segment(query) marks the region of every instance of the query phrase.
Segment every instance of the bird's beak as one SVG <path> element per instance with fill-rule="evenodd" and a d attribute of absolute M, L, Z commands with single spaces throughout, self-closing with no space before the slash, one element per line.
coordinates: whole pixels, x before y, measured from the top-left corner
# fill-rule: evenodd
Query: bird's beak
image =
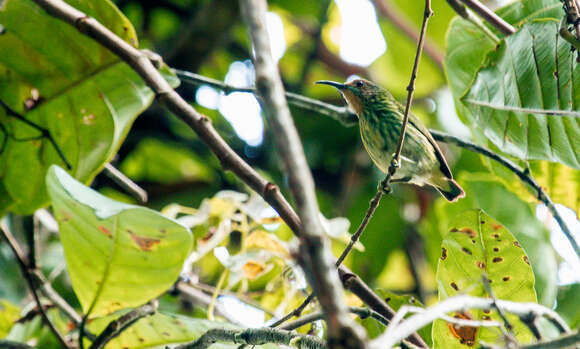
<path fill-rule="evenodd" d="M 346 85 L 341 83 L 325 80 L 319 80 L 321 81 L 316 81 L 315 84 L 323 84 L 332 86 L 340 90 L 342 90 L 346 88 Z"/>

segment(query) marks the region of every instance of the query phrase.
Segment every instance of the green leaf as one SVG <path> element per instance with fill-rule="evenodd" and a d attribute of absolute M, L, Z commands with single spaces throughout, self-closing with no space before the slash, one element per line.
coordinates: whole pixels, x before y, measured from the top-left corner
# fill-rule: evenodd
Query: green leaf
<path fill-rule="evenodd" d="M 24 0 L 5 0 L 0 9 L 0 22 L 5 31 L 0 37 L 0 100 L 23 117 L 48 131 L 72 166 L 73 176 L 83 182 L 89 182 L 116 153 L 136 117 L 152 103 L 154 94 L 137 74 L 112 53 L 68 24 L 54 18 L 32 2 Z M 8 209 L 21 214 L 29 214 L 47 202 L 44 180 L 47 169 L 52 164 L 65 165 L 53 146 L 39 131 L 10 115 L 5 108 L 0 106 L 0 145 L 5 144 L 0 150 L 0 192 L 5 191 L 5 197 L 0 202 L 0 216 Z M 130 44 L 137 47 L 137 37 L 131 24 L 109 0 L 100 1 L 70 0 L 71 5 L 96 19 Z M 171 84 L 175 86 L 179 83 L 166 66 L 161 69 Z"/>
<path fill-rule="evenodd" d="M 577 216 L 580 217 L 580 172 L 569 167 L 558 163 L 550 163 L 543 161 L 531 161 L 530 166 L 532 175 L 554 202 L 564 205 L 576 211 Z"/>
<path fill-rule="evenodd" d="M 441 243 L 449 226 L 453 224 L 452 220 L 466 210 L 481 208 L 490 216 L 499 222 L 513 233 L 522 246 L 530 261 L 535 278 L 535 286 L 538 302 L 550 308 L 554 306 L 557 290 L 557 277 L 554 272 L 557 268 L 556 255 L 550 243 L 549 232 L 543 223 L 535 217 L 533 206 L 521 199 L 523 193 L 527 193 L 527 189 L 521 188 L 522 192 L 514 191 L 512 187 L 506 185 L 495 176 L 487 173 L 470 173 L 462 172 L 457 177 L 467 194 L 465 199 L 451 205 L 444 199 L 437 200 L 422 227 L 421 232 L 426 238 L 429 261 L 436 269 L 441 251 Z M 514 177 L 513 181 L 520 181 Z"/>
<path fill-rule="evenodd" d="M 5 300 L 0 300 L 0 338 L 5 338 L 15 323 L 20 317 L 20 311 L 21 311 L 19 307 Z"/>
<path fill-rule="evenodd" d="M 409 305 L 413 306 L 424 307 L 422 303 L 413 296 L 409 295 L 400 295 L 387 290 L 379 289 L 374 291 L 396 312 L 404 305 Z M 417 332 L 425 341 L 428 346 L 432 346 L 432 339 L 431 334 L 432 328 L 432 324 L 430 324 L 418 330 Z"/>
<path fill-rule="evenodd" d="M 456 103 L 456 107 L 461 110 L 462 105 L 459 101 L 459 97 L 463 96 L 474 79 L 476 74 L 483 62 L 486 55 L 496 46 L 493 40 L 488 37 L 474 24 L 457 16 L 451 23 L 446 36 L 447 40 L 445 62 L 444 62 L 447 79 Z M 554 0 L 524 0 L 514 2 L 497 10 L 497 14 L 509 23 L 518 27 L 536 18 L 551 18 L 560 19 L 563 15 L 561 2 Z M 460 112 L 460 116 L 469 117 Z"/>
<path fill-rule="evenodd" d="M 447 35 L 448 41 L 445 64 L 448 79 L 460 116 L 471 125 L 474 136 L 481 141 L 484 136 L 506 153 L 525 159 L 542 159 L 560 162 L 580 169 L 579 155 L 580 151 L 580 122 L 574 87 L 578 78 L 576 71 L 575 53 L 570 51 L 570 45 L 557 36 L 558 22 L 563 16 L 561 2 L 554 0 L 524 0 L 515 2 L 497 11 L 506 21 L 519 28 L 518 32 L 503 39 L 498 46 L 474 25 L 460 18 L 454 19 Z"/>
<path fill-rule="evenodd" d="M 475 121 L 483 130 L 487 138 L 507 153 L 522 159 L 540 159 L 560 162 L 576 168 L 580 168 L 580 120 L 579 101 L 575 90 L 580 82 L 580 72 L 570 45 L 558 36 L 559 20 L 546 20 L 526 24 L 516 33 L 506 38 L 487 56 L 486 61 L 477 74 L 476 78 L 462 99 Z"/>
<path fill-rule="evenodd" d="M 577 328 L 580 324 L 580 312 L 577 310 L 580 309 L 580 297 L 577 296 L 580 294 L 580 283 L 575 283 L 577 284 L 573 284 L 560 287 L 558 294 L 557 301 L 558 301 L 557 306 L 555 310 L 559 313 L 568 324 L 572 328 Z"/>
<path fill-rule="evenodd" d="M 237 327 L 228 323 L 205 320 L 205 319 L 192 318 L 174 314 L 160 312 L 148 317 L 141 319 L 107 344 L 107 349 L 128 348 L 136 349 L 141 348 L 149 348 L 153 347 L 162 348 L 169 344 L 176 343 L 181 343 L 194 341 L 207 331 L 214 328 L 236 329 Z M 115 314 L 113 315 L 96 319 L 89 324 L 88 329 L 94 333 L 100 333 L 110 322 L 122 314 Z M 217 343 L 211 346 L 212 349 L 225 349 L 236 348 L 240 345 L 228 345 Z M 278 346 L 270 344 L 269 345 L 257 346 L 254 348 L 269 349 L 279 348 Z"/>
<path fill-rule="evenodd" d="M 58 220 L 61 240 L 64 248 L 65 258 L 72 285 L 85 313 L 91 313 L 96 316 L 108 314 L 119 309 L 138 306 L 166 291 L 175 281 L 192 246 L 192 235 L 188 229 L 152 210 L 111 200 L 76 181 L 67 173 L 57 166 L 51 166 L 47 175 L 47 185 L 55 216 Z"/>
<path fill-rule="evenodd" d="M 483 286 L 481 275 L 486 274 L 495 295 L 499 299 L 512 300 L 522 302 L 536 302 L 536 295 L 534 289 L 534 277 L 526 255 L 519 243 L 507 229 L 480 210 L 470 210 L 456 217 L 451 223 L 443 240 L 437 274 L 439 296 L 440 300 L 460 294 L 467 294 L 480 297 L 487 297 L 488 295 Z M 502 335 L 498 329 L 488 328 L 472 328 L 466 327 L 456 328 L 442 320 L 437 320 L 433 326 L 434 348 L 463 348 L 475 346 L 481 341 L 492 344 L 501 341 Z M 514 326 L 514 332 L 521 344 L 531 342 L 532 336 L 523 323 L 516 316 L 507 315 Z M 450 315 L 481 320 L 489 319 L 500 320 L 499 315 L 494 312 L 472 311 Z"/>

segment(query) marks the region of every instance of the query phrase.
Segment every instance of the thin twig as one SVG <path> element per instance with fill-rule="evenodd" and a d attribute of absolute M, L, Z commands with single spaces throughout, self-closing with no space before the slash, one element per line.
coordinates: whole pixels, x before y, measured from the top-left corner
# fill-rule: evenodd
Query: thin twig
<path fill-rule="evenodd" d="M 367 306 L 380 314 L 389 321 L 395 316 L 396 312 L 380 297 L 376 295 L 369 286 L 364 283 L 360 278 L 342 265 L 339 269 L 339 274 L 345 288 L 359 297 Z M 413 344 L 421 348 L 429 348 L 420 335 L 415 332 L 408 336 L 407 340 Z"/>
<path fill-rule="evenodd" d="M 504 324 L 505 330 L 501 328 L 503 334 L 506 341 L 506 348 L 518 348 L 519 344 L 515 335 L 514 331 L 514 327 L 508 319 L 503 309 L 497 305 L 497 299 L 493 290 L 491 286 L 490 279 L 488 279 L 486 274 L 484 273 L 482 277 L 483 286 L 489 297 L 493 300 L 492 305 L 499 315 L 502 320 Z"/>
<path fill-rule="evenodd" d="M 419 34 L 414 26 L 409 21 L 406 17 L 405 14 L 395 8 L 392 0 L 373 0 L 375 7 L 378 11 L 378 13 L 385 17 L 390 21 L 408 37 L 415 42 L 419 40 Z M 431 58 L 437 65 L 442 73 L 444 69 L 443 65 L 444 61 L 444 56 L 437 46 L 427 38 L 425 39 L 424 48 L 425 54 Z"/>
<path fill-rule="evenodd" d="M 380 202 L 383 192 L 380 188 L 379 189 L 369 204 L 369 208 L 366 213 L 356 232 L 352 235 L 348 245 L 345 248 L 335 264 L 336 267 L 339 267 L 350 252 L 364 231 Z M 299 316 L 310 302 L 314 299 L 313 293 L 310 293 L 308 297 L 296 308 L 274 323 L 269 326 L 272 327 L 276 327 L 295 316 Z"/>
<path fill-rule="evenodd" d="M 5 109 L 7 114 L 13 117 L 35 129 L 41 133 L 40 137 L 45 138 L 50 142 L 60 158 L 64 163 L 68 170 L 72 169 L 71 165 L 64 154 L 64 153 L 60 147 L 56 142 L 51 133 L 46 129 L 25 118 L 23 115 L 21 115 L 9 107 L 7 104 L 0 100 L 0 105 Z"/>
<path fill-rule="evenodd" d="M 307 336 L 288 331 L 269 328 L 254 328 L 238 330 L 228 329 L 216 329 L 209 330 L 196 340 L 188 344 L 178 346 L 174 349 L 205 349 L 211 347 L 215 342 L 224 343 L 242 344 L 253 345 L 260 345 L 270 343 L 288 345 L 298 349 L 324 349 L 328 347 L 319 338 L 312 336 Z"/>
<path fill-rule="evenodd" d="M 55 336 L 63 348 L 70 348 L 67 342 L 48 317 L 44 309 L 39 296 L 32 276 L 26 258 L 21 250 L 17 241 L 12 234 L 5 223 L 1 221 L 0 226 L 0 231 L 13 252 L 15 256 L 23 276 L 24 277 L 31 292 L 44 322 Z"/>
<path fill-rule="evenodd" d="M 383 188 L 388 189 L 389 182 L 396 172 L 396 171 L 400 166 L 400 155 L 403 147 L 406 134 L 406 128 L 408 123 L 410 108 L 411 108 L 415 87 L 415 81 L 417 76 L 420 59 L 424 44 L 424 40 L 428 22 L 433 13 L 431 9 L 431 0 L 425 0 L 425 5 L 424 12 L 419 39 L 417 46 L 417 50 L 409 84 L 407 88 L 408 93 L 405 108 L 400 134 L 395 153 L 389 167 L 387 176 L 383 182 L 384 183 Z"/>
<path fill-rule="evenodd" d="M 320 320 L 324 318 L 324 313 L 319 311 L 304 316 L 294 321 L 288 323 L 280 327 L 280 329 L 285 330 L 294 330 L 309 323 Z M 371 317 L 377 320 L 382 324 L 386 326 L 389 324 L 388 320 L 377 312 L 373 311 L 372 309 L 360 307 L 349 307 L 349 312 L 358 315 L 361 319 L 365 319 Z"/>
<path fill-rule="evenodd" d="M 340 107 L 313 99 L 304 96 L 289 92 L 285 92 L 286 100 L 292 105 L 328 116 L 340 122 L 345 126 L 353 126 L 358 124 L 358 117 L 353 113 L 349 113 L 347 107 Z M 173 69 L 174 72 L 183 82 L 195 85 L 207 85 L 221 90 L 226 93 L 237 92 L 244 92 L 256 94 L 256 89 L 252 87 L 244 88 L 236 87 L 225 83 L 221 81 L 183 70 Z"/>
<path fill-rule="evenodd" d="M 552 349 L 567 348 L 576 345 L 580 344 L 580 331 L 575 331 L 577 332 L 571 334 L 567 334 L 552 340 L 525 345 L 520 346 L 520 349 Z"/>
<path fill-rule="evenodd" d="M 134 182 L 111 164 L 107 163 L 103 169 L 103 173 L 112 180 L 141 204 L 145 204 L 148 200 L 148 196 L 146 191 L 140 187 Z"/>
<path fill-rule="evenodd" d="M 265 114 L 269 120 L 272 131 L 276 136 L 274 140 L 289 178 L 290 188 L 296 201 L 297 209 L 302 225 L 298 261 L 307 273 L 313 288 L 325 313 L 328 327 L 328 340 L 330 347 L 365 348 L 364 331 L 349 317 L 346 306 L 342 300 L 342 286 L 334 268 L 332 255 L 328 239 L 322 232 L 314 183 L 304 152 L 300 138 L 296 129 L 285 98 L 284 89 L 276 65 L 271 56 L 271 50 L 265 20 L 267 5 L 266 0 L 240 0 L 240 8 L 249 32 L 255 53 L 256 86 Z"/>
<path fill-rule="evenodd" d="M 157 301 L 153 301 L 134 309 L 109 323 L 105 329 L 99 334 L 90 347 L 90 349 L 102 349 L 110 341 L 139 320 L 147 316 L 154 314 L 157 310 Z"/>
<path fill-rule="evenodd" d="M 464 4 L 476 13 L 492 26 L 505 35 L 510 35 L 515 33 L 516 29 L 499 16 L 477 0 L 461 0 Z"/>
<path fill-rule="evenodd" d="M 428 308 L 422 313 L 417 314 L 410 317 L 396 326 L 389 326 L 385 332 L 377 338 L 371 342 L 371 348 L 389 349 L 406 337 L 423 327 L 449 313 L 469 309 L 484 309 L 491 310 L 493 307 L 494 300 L 487 298 L 479 298 L 468 296 L 455 296 L 442 301 L 433 306 Z M 564 332 L 569 333 L 570 331 L 569 327 L 560 317 L 556 312 L 550 309 L 536 303 L 521 303 L 502 300 L 496 300 L 497 306 L 508 312 L 520 316 L 525 316 L 544 317 L 554 324 Z"/>

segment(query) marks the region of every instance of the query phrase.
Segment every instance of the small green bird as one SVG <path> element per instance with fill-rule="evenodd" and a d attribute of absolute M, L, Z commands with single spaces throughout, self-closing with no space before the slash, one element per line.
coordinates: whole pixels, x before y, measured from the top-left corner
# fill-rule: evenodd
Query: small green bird
<path fill-rule="evenodd" d="M 387 173 L 399 139 L 405 108 L 385 89 L 367 80 L 357 79 L 344 84 L 331 81 L 319 81 L 315 83 L 329 85 L 338 89 L 348 104 L 358 116 L 361 136 L 364 145 L 372 160 L 381 171 Z M 455 181 L 448 165 L 439 147 L 428 130 L 412 112 L 407 125 L 405 141 L 400 158 L 400 166 L 391 182 L 403 182 L 415 184 L 419 186 L 426 184 L 433 186 L 448 200 L 453 202 L 465 196 L 465 192 Z"/>

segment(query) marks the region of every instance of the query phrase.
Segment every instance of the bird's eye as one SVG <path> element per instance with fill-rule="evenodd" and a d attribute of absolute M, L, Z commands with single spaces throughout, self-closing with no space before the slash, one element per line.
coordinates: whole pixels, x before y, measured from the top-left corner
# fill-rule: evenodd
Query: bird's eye
<path fill-rule="evenodd" d="M 356 81 L 355 85 L 357 86 L 355 87 L 362 88 L 364 86 L 364 82 L 360 80 L 358 80 L 359 81 Z"/>

